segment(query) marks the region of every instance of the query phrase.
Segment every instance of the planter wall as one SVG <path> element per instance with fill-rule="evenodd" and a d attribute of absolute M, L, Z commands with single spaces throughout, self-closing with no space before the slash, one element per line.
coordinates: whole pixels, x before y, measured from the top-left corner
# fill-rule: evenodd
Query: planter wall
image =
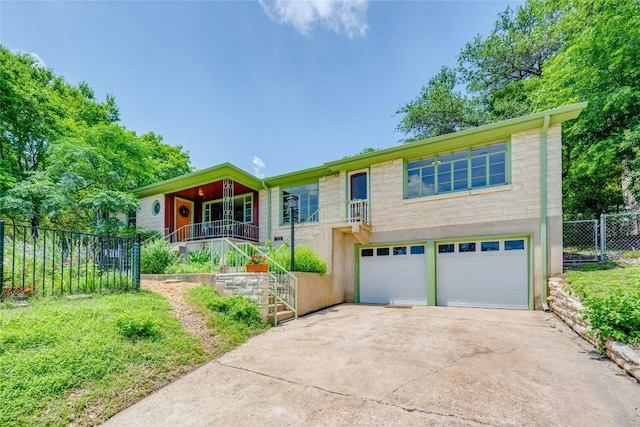
<path fill-rule="evenodd" d="M 585 308 L 579 300 L 569 295 L 564 291 L 562 278 L 549 278 L 549 292 L 548 303 L 551 308 L 566 324 L 583 338 L 598 349 L 600 341 L 589 334 L 592 329 L 590 322 L 584 318 L 580 311 Z M 640 355 L 628 345 L 611 340 L 608 340 L 605 344 L 605 351 L 607 356 L 630 375 L 640 382 Z"/>
<path fill-rule="evenodd" d="M 299 316 L 344 302 L 344 287 L 336 284 L 331 274 L 322 275 L 315 273 L 294 272 L 298 280 L 298 314 Z"/>

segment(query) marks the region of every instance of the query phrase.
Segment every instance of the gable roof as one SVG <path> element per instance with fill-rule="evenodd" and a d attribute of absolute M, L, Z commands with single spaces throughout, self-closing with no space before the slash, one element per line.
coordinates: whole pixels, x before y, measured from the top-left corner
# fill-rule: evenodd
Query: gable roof
<path fill-rule="evenodd" d="M 482 126 L 392 147 L 324 163 L 323 165 L 267 178 L 262 180 L 236 167 L 228 162 L 134 190 L 133 194 L 140 197 L 172 192 L 222 179 L 229 178 L 255 190 L 308 180 L 317 179 L 321 177 L 337 173 L 341 170 L 353 170 L 367 167 L 373 164 L 404 157 L 419 157 L 429 150 L 454 149 L 476 144 L 495 142 L 509 138 L 512 134 L 542 127 L 545 117 L 549 116 L 549 125 L 554 125 L 577 117 L 586 106 L 588 102 L 582 102 Z"/>
<path fill-rule="evenodd" d="M 231 164 L 227 162 L 221 164 L 184 175 L 133 190 L 132 193 L 139 197 L 145 197 L 165 193 L 169 193 L 192 187 L 193 187 L 228 178 L 240 183 L 254 190 L 258 190 L 263 188 L 261 180 Z"/>

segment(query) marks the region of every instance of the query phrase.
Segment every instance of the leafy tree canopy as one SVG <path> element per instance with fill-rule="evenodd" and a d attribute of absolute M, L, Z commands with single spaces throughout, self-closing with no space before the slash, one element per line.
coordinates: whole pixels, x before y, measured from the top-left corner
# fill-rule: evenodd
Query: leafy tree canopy
<path fill-rule="evenodd" d="M 39 66 L 30 56 L 13 53 L 0 45 L 0 214 L 15 221 L 28 221 L 34 226 L 43 224 L 85 230 L 96 230 L 104 232 L 116 232 L 125 225 L 112 215 L 110 219 L 103 213 L 124 214 L 137 209 L 137 200 L 129 193 L 132 189 L 192 171 L 188 154 L 180 146 L 174 147 L 163 143 L 161 136 L 150 133 L 140 136 L 118 124 L 119 113 L 113 96 L 107 95 L 104 102 L 99 101 L 88 84 L 83 82 L 74 87 L 48 69 Z"/>
<path fill-rule="evenodd" d="M 585 100 L 590 103 L 579 118 L 563 126 L 563 207 L 567 215 L 594 215 L 626 209 L 638 209 L 636 201 L 640 194 L 640 4 L 637 0 L 594 0 L 589 2 L 570 0 L 529 0 L 525 5 L 514 10 L 508 9 L 499 15 L 493 29 L 487 37 L 478 36 L 464 46 L 458 56 L 457 80 L 451 70 L 444 68 L 428 82 L 417 99 L 408 103 L 396 112 L 404 115 L 397 129 L 409 136 L 401 141 L 412 141 L 421 137 L 440 135 L 490 121 L 501 120 Z M 465 92 L 455 92 L 456 84 L 465 87 Z"/>

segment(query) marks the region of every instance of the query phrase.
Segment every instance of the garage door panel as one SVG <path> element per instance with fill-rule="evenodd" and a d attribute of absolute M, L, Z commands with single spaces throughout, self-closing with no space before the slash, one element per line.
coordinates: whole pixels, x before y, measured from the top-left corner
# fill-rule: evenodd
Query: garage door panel
<path fill-rule="evenodd" d="M 476 252 L 460 252 L 461 246 L 456 243 L 454 252 L 437 253 L 437 304 L 448 306 L 494 308 L 509 308 L 528 309 L 528 263 L 526 250 L 505 250 L 504 240 L 493 241 L 475 241 Z M 481 247 L 486 247 L 493 250 L 481 251 Z M 451 249 L 450 244 L 446 249 Z"/>
<path fill-rule="evenodd" d="M 426 283 L 426 259 L 424 253 L 418 254 L 411 254 L 410 245 L 386 247 L 388 255 L 380 255 L 378 249 L 386 249 L 382 248 L 374 249 L 372 256 L 362 256 L 361 249 L 359 282 L 360 294 L 360 302 L 364 303 L 385 304 L 404 304 L 425 305 L 427 296 Z"/>

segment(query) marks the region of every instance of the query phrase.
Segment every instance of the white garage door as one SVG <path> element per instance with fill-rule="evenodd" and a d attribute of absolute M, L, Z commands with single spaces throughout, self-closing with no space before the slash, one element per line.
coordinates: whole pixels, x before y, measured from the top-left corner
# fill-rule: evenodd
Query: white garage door
<path fill-rule="evenodd" d="M 505 239 L 503 240 L 487 240 L 437 244 L 437 304 L 446 306 L 528 309 L 528 268 L 527 243 L 525 239 Z"/>
<path fill-rule="evenodd" d="M 403 304 L 426 305 L 427 301 L 427 289 L 425 245 L 396 245 L 392 246 L 360 249 L 360 273 L 359 278 L 360 302 L 365 303 L 388 304 Z"/>

